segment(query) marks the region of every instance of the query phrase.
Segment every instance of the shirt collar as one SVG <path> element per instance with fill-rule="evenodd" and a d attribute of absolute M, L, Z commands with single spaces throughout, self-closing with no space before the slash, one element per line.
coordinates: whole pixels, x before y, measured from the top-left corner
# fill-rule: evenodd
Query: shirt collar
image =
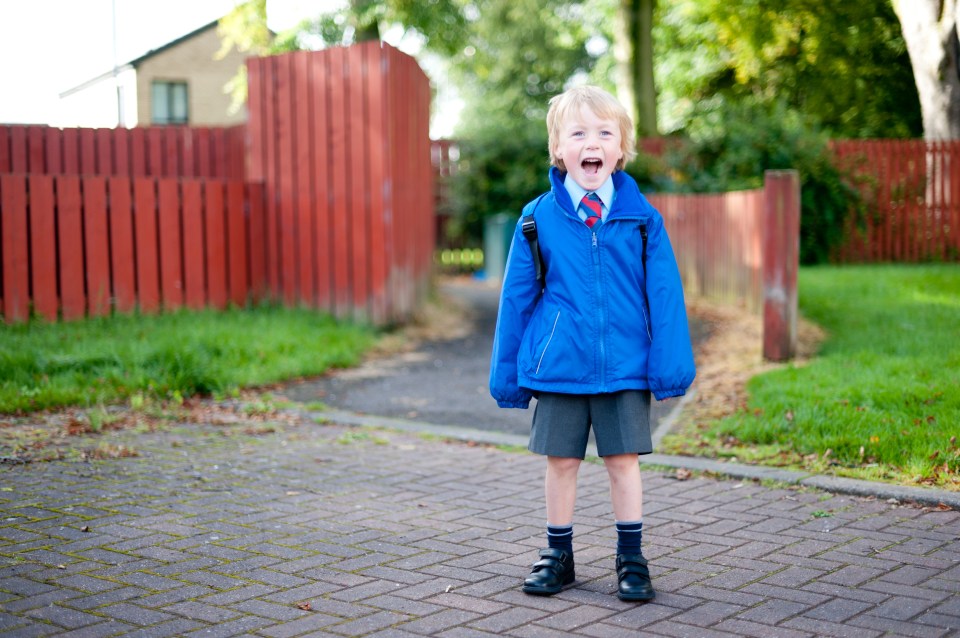
<path fill-rule="evenodd" d="M 578 184 L 567 173 L 564 180 L 564 185 L 576 210 L 584 196 L 589 192 Z M 595 191 L 601 202 L 605 206 L 607 210 L 611 210 L 613 202 L 615 190 L 612 177 L 608 177 L 601 187 Z"/>

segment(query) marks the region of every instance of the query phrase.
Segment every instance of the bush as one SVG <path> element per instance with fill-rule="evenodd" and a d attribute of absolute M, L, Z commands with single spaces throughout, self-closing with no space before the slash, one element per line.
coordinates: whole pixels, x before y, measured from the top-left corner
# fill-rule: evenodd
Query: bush
<path fill-rule="evenodd" d="M 504 213 L 519 217 L 522 207 L 535 196 L 549 188 L 548 172 L 549 162 L 547 135 L 544 124 L 520 119 L 511 129 L 497 128 L 478 129 L 471 135 L 460 140 L 460 161 L 457 172 L 451 179 L 452 206 L 454 218 L 447 231 L 461 240 L 462 245 L 477 245 L 482 237 L 484 218 L 495 214 Z"/>
<path fill-rule="evenodd" d="M 842 172 L 835 166 L 828 148 L 828 136 L 797 112 L 778 104 L 768 105 L 745 101 L 737 103 L 703 103 L 685 132 L 687 143 L 673 146 L 664 159 L 672 179 L 663 183 L 669 190 L 693 192 L 718 192 L 762 187 L 764 170 L 797 169 L 801 183 L 801 204 L 800 261 L 804 264 L 826 263 L 834 248 L 843 241 L 845 223 L 851 210 L 861 210 L 859 196 Z"/>

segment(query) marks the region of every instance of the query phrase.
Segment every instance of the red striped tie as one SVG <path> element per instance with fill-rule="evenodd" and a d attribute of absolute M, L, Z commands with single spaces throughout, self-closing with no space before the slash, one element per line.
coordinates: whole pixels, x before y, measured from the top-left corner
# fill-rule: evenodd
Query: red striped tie
<path fill-rule="evenodd" d="M 591 229 L 597 222 L 601 221 L 601 201 L 595 192 L 588 193 L 582 198 L 581 203 L 584 207 L 587 217 L 585 220 L 585 224 Z"/>

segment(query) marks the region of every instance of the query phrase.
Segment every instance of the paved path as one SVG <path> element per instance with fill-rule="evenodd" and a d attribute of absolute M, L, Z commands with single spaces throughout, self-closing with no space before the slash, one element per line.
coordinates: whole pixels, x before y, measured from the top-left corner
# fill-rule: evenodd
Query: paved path
<path fill-rule="evenodd" d="M 317 424 L 306 419 L 254 437 L 240 427 L 194 426 L 153 434 L 117 433 L 110 441 L 132 445 L 141 456 L 107 461 L 41 463 L 4 469 L 0 475 L 0 636 L 488 636 L 947 636 L 960 634 L 960 513 L 889 504 L 883 501 L 701 477 L 680 481 L 673 472 L 645 471 L 645 551 L 651 562 L 658 599 L 645 605 L 621 603 L 614 595 L 612 528 L 604 469 L 596 464 L 583 465 L 576 520 L 577 585 L 552 598 L 527 597 L 518 590 L 542 538 L 541 459 L 528 454 L 400 432 Z"/>
<path fill-rule="evenodd" d="M 615 598 L 614 539 L 605 470 L 593 462 L 582 466 L 576 523 L 577 585 L 552 598 L 526 597 L 518 588 L 543 540 L 542 459 L 521 451 L 525 434 L 455 422 L 456 409 L 429 419 L 428 401 L 405 411 L 359 414 L 344 402 L 322 415 L 296 411 L 273 423 L 173 426 L 157 432 L 108 431 L 100 442 L 138 455 L 103 461 L 40 463 L 0 468 L 0 636 L 392 636 L 589 636 L 602 638 L 624 636 L 960 636 L 960 510 L 888 502 L 888 488 L 855 482 L 816 482 L 823 478 L 663 456 L 645 457 L 645 515 L 644 543 L 659 597 L 649 604 L 627 604 Z M 442 373 L 433 378 L 442 396 L 444 383 L 478 383 L 459 374 Z M 709 471 L 681 481 L 675 467 L 693 467 Z M 957 496 L 926 491 L 930 504 Z M 380 407 L 392 402 L 381 386 Z M 815 490 L 822 484 L 849 494 Z"/>

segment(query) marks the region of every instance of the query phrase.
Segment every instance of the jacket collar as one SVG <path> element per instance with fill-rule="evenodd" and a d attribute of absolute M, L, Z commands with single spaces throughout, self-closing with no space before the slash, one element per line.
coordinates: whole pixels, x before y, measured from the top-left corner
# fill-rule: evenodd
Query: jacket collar
<path fill-rule="evenodd" d="M 648 216 L 650 205 L 641 193 L 634 179 L 621 170 L 613 173 L 612 178 L 616 196 L 608 217 L 625 217 Z M 551 166 L 549 173 L 553 194 L 558 205 L 568 214 L 576 216 L 576 208 L 564 184 L 566 173 L 561 171 L 557 167 Z"/>

